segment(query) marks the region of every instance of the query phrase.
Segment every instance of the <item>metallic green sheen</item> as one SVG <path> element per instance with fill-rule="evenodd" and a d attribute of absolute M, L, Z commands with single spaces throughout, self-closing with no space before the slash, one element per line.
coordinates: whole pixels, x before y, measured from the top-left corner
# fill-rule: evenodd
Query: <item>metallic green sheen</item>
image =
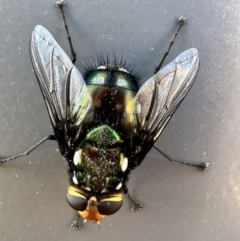
<path fill-rule="evenodd" d="M 133 130 L 128 130 L 129 125 L 136 122 L 135 115 L 134 102 L 133 100 L 136 95 L 137 89 L 137 85 L 132 76 L 124 71 L 116 70 L 112 71 L 105 69 L 98 69 L 91 72 L 86 79 L 87 88 L 92 100 L 92 116 L 94 125 L 88 129 L 86 134 L 81 142 L 80 149 L 76 150 L 75 157 L 80 161 L 74 160 L 73 167 L 74 174 L 78 181 L 78 185 L 91 193 L 91 195 L 99 196 L 103 193 L 115 191 L 117 186 L 123 182 L 125 173 L 122 170 L 121 164 L 124 158 L 123 139 Z"/>
<path fill-rule="evenodd" d="M 92 72 L 88 77 L 86 80 L 86 84 L 89 85 L 100 85 L 110 87 L 117 87 L 125 89 L 128 89 L 133 91 L 137 91 L 137 86 L 131 75 L 129 73 L 122 71 L 110 71 L 106 69 L 99 69 L 92 71 Z"/>
<path fill-rule="evenodd" d="M 120 148 L 98 148 L 90 144 L 86 144 L 82 147 L 81 156 L 81 164 L 76 165 L 76 176 L 78 180 L 82 187 L 89 191 L 93 191 L 97 194 L 98 193 L 104 192 L 115 188 L 121 180 L 122 173 L 120 165 L 121 155 Z"/>
<path fill-rule="evenodd" d="M 114 145 L 119 143 L 120 145 L 122 142 L 122 141 L 120 137 L 115 130 L 114 130 L 107 125 L 102 125 L 102 126 L 95 128 L 88 133 L 86 137 L 86 141 L 90 141 L 96 143 L 96 145 L 104 147 L 110 147 Z"/>

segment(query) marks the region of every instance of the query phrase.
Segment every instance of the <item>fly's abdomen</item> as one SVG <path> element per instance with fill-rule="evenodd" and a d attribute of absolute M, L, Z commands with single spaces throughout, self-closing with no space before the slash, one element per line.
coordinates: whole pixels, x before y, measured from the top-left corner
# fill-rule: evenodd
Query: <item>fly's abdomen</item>
<path fill-rule="evenodd" d="M 138 89 L 136 81 L 135 81 L 133 76 L 127 72 L 128 71 L 119 67 L 113 70 L 109 69 L 98 69 L 91 71 L 86 80 L 86 84 L 89 85 L 105 86 L 110 87 L 118 87 L 124 89 L 130 90 L 136 92 L 137 92 Z M 110 67 L 106 67 L 104 68 L 108 68 Z"/>
<path fill-rule="evenodd" d="M 93 70 L 86 80 L 87 87 L 91 95 L 93 103 L 94 115 L 94 119 L 95 123 L 102 124 L 100 123 L 107 124 L 116 128 L 120 131 L 119 127 L 119 123 L 122 123 L 123 117 L 126 112 L 129 102 L 133 99 L 136 94 L 137 90 L 137 85 L 131 75 L 126 72 L 122 71 L 113 71 L 102 69 Z"/>

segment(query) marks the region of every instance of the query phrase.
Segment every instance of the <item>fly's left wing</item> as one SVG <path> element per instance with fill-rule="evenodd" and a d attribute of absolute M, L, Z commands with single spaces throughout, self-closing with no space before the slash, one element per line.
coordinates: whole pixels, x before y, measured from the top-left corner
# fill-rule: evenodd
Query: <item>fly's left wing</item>
<path fill-rule="evenodd" d="M 179 55 L 176 59 L 160 70 L 142 86 L 135 97 L 129 105 L 133 106 L 134 113 L 132 118 L 130 124 L 133 135 L 128 138 L 131 148 L 130 152 L 132 153 L 131 160 L 132 169 L 140 164 L 159 136 L 177 108 L 186 95 L 192 85 L 197 73 L 199 66 L 199 58 L 197 49 L 193 48 L 187 50 Z"/>
<path fill-rule="evenodd" d="M 42 26 L 38 25 L 35 28 L 32 34 L 30 42 L 30 52 L 33 65 L 38 81 L 41 90 L 45 101 L 57 141 L 58 141 L 61 153 L 64 157 L 69 157 L 73 145 L 81 136 L 84 123 L 91 122 L 91 114 L 92 100 L 90 95 L 87 90 L 85 82 L 81 74 L 77 69 L 64 51 L 58 44 L 49 31 Z"/>

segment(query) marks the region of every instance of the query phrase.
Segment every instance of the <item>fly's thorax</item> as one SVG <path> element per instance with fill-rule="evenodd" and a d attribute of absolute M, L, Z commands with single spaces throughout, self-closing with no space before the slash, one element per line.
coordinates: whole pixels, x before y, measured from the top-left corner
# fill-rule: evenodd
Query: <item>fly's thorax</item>
<path fill-rule="evenodd" d="M 72 170 L 72 182 L 76 185 L 90 192 L 94 195 L 99 195 L 99 194 L 117 190 L 121 190 L 123 178 L 126 171 L 128 167 L 128 159 L 124 155 L 122 148 L 122 140 L 119 134 L 114 130 L 110 127 L 106 125 L 104 125 L 94 128 L 87 134 L 85 139 L 83 143 L 80 148 L 76 150 L 73 161 Z"/>
<path fill-rule="evenodd" d="M 77 179 L 77 183 L 78 183 L 87 190 L 97 192 L 97 193 L 102 192 L 106 190 L 112 189 L 120 183 L 122 176 L 120 166 L 120 162 L 122 158 L 123 154 L 121 153 L 119 148 L 115 148 L 107 149 L 99 148 L 90 144 L 85 144 L 80 150 L 75 153 L 74 164 L 77 164 L 75 169 L 76 169 L 75 173 L 73 178 Z"/>

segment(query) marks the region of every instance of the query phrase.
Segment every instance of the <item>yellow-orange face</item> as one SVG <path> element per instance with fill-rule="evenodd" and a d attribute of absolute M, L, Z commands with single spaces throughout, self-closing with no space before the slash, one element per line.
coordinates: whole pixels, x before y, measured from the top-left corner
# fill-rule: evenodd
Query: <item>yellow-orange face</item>
<path fill-rule="evenodd" d="M 90 220 L 98 222 L 99 221 L 104 218 L 108 215 L 114 214 L 116 212 L 121 208 L 123 201 L 122 202 L 123 196 L 121 191 L 116 191 L 108 193 L 104 193 L 97 197 L 92 195 L 84 190 L 77 188 L 73 186 L 69 186 L 67 196 L 67 200 L 69 204 L 73 209 L 77 210 L 80 216 L 85 220 Z"/>

